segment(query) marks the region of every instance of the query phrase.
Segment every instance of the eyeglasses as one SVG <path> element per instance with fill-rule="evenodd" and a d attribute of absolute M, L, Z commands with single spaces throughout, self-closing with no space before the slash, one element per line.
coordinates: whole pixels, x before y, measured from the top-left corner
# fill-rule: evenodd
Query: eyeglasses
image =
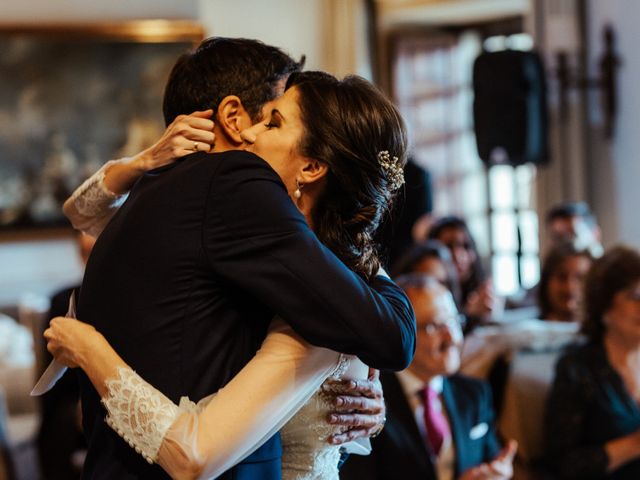
<path fill-rule="evenodd" d="M 432 335 L 443 332 L 446 330 L 457 329 L 462 329 L 462 328 L 466 322 L 466 317 L 462 314 L 457 314 L 444 318 L 438 318 L 434 319 L 434 323 L 430 323 L 424 326 L 424 330 L 428 335 Z"/>

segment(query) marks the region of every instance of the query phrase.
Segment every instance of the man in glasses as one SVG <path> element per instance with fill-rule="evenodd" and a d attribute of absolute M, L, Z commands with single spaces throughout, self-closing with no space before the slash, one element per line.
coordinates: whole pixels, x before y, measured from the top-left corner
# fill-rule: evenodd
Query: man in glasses
<path fill-rule="evenodd" d="M 517 447 L 513 440 L 501 450 L 494 427 L 494 414 L 490 389 L 487 383 L 458 374 L 463 339 L 461 321 L 464 317 L 458 311 L 450 292 L 433 278 L 423 275 L 412 275 L 398 278 L 397 282 L 407 293 L 415 312 L 417 323 L 417 343 L 416 354 L 409 368 L 397 374 L 384 372 L 381 378 L 387 403 L 387 421 L 385 429 L 373 442 L 373 452 L 369 457 L 351 458 L 344 466 L 340 477 L 344 479 L 434 479 L 445 480 L 457 478 L 464 480 L 479 479 L 509 479 L 513 473 L 512 463 Z"/>

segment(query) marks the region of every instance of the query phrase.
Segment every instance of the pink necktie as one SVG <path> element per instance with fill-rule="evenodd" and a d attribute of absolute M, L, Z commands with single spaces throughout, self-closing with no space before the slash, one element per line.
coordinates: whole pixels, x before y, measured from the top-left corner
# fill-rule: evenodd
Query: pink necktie
<path fill-rule="evenodd" d="M 433 389 L 427 386 L 423 389 L 424 411 L 424 418 L 427 434 L 428 441 L 433 454 L 437 456 L 441 449 L 445 439 L 450 435 L 449 425 L 444 413 L 441 409 L 435 408 L 438 401 L 438 393 Z"/>

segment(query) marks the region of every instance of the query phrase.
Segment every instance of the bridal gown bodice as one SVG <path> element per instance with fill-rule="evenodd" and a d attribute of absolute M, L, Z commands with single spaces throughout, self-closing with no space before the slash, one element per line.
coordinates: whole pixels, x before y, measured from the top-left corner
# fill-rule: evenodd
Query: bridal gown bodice
<path fill-rule="evenodd" d="M 291 327 L 276 317 L 272 322 L 269 332 L 256 356 L 223 388 L 216 393 L 195 403 L 184 397 L 178 406 L 130 369 L 119 368 L 119 376 L 106 382 L 109 393 L 102 399 L 107 412 L 106 422 L 149 462 L 158 462 L 171 476 L 179 476 L 180 462 L 187 458 L 202 466 L 201 478 L 214 478 L 248 456 L 273 435 L 280 430 L 283 449 L 282 466 L 283 480 L 338 480 L 339 446 L 330 445 L 327 440 L 333 433 L 340 433 L 339 427 L 327 424 L 327 416 L 331 407 L 326 390 L 331 388 L 326 379 L 367 378 L 368 367 L 356 358 L 307 344 L 292 331 Z M 104 187 L 104 173 L 111 161 L 74 192 L 74 213 L 68 216 L 76 228 L 98 236 L 123 201 Z"/>
<path fill-rule="evenodd" d="M 283 480 L 331 480 L 339 478 L 338 465 L 340 458 L 339 446 L 330 445 L 327 441 L 328 437 L 336 432 L 336 427 L 327 423 L 327 416 L 331 409 L 330 400 L 323 386 L 320 390 L 316 391 L 306 403 L 280 431 L 283 446 L 282 469 Z M 353 378 L 365 378 L 367 373 L 367 367 L 356 358 L 342 355 L 339 366 L 331 377 L 337 379 L 344 377 Z"/>

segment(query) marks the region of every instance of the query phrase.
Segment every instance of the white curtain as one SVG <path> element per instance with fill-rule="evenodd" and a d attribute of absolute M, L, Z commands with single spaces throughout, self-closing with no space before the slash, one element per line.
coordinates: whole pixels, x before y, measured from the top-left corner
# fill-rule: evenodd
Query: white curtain
<path fill-rule="evenodd" d="M 339 77 L 349 74 L 357 74 L 371 80 L 371 69 L 367 42 L 366 15 L 364 0 L 322 0 L 323 19 L 322 32 L 323 40 L 322 63 L 323 69 Z"/>

